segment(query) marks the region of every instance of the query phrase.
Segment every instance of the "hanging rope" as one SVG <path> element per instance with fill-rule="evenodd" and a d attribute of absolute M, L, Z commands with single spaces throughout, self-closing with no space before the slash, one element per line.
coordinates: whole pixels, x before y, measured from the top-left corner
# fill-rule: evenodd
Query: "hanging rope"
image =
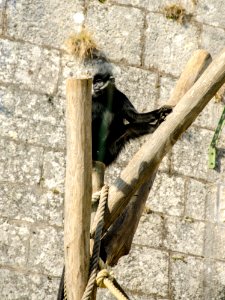
<path fill-rule="evenodd" d="M 107 185 L 104 185 L 101 191 L 100 201 L 96 215 L 98 218 L 98 224 L 96 229 L 94 242 L 93 253 L 90 264 L 90 274 L 87 286 L 86 287 L 82 300 L 87 300 L 90 298 L 95 282 L 97 274 L 98 268 L 99 255 L 100 251 L 101 239 L 102 231 L 104 224 L 104 219 L 105 207 L 107 202 L 108 194 L 108 189 L 109 189 Z"/>
<path fill-rule="evenodd" d="M 102 232 L 104 224 L 104 217 L 105 209 L 108 197 L 108 191 L 109 187 L 106 185 L 104 185 L 101 191 L 97 192 L 92 195 L 92 202 L 99 202 L 98 208 L 96 214 L 96 218 L 98 221 L 95 234 L 93 250 L 93 254 L 91 258 L 90 267 L 90 274 L 88 282 L 85 291 L 83 295 L 82 300 L 89 300 L 92 294 L 95 283 L 100 287 L 104 288 L 108 288 L 111 293 L 119 300 L 129 300 L 129 298 L 112 275 L 106 268 L 104 263 L 99 256 L 100 252 L 101 240 Z M 67 300 L 66 284 L 63 272 L 64 286 L 64 296 L 63 300 Z M 97 272 L 100 267 L 101 271 Z"/>
<path fill-rule="evenodd" d="M 121 286 L 119 290 L 114 284 L 114 277 L 109 273 L 107 269 L 102 269 L 98 274 L 96 280 L 98 286 L 102 288 L 108 288 L 109 291 L 119 300 L 129 300 L 129 299 L 126 295 L 125 297 L 125 293 L 120 290 L 121 288 Z M 118 286 L 118 283 L 117 284 Z"/>
<path fill-rule="evenodd" d="M 93 250 L 93 253 L 90 264 L 90 274 L 89 278 L 82 300 L 89 300 L 92 294 L 95 282 L 96 282 L 99 287 L 104 287 L 108 288 L 111 293 L 119 300 L 129 300 L 125 293 L 116 281 L 116 287 L 113 281 L 115 280 L 105 267 L 105 264 L 99 256 L 100 252 L 101 240 L 102 232 L 104 224 L 104 217 L 105 209 L 108 197 L 108 191 L 109 187 L 106 185 L 104 185 L 100 193 L 98 192 L 94 193 L 92 197 L 92 202 L 98 201 L 100 196 L 99 206 L 96 213 L 96 217 L 95 217 L 98 221 L 95 234 Z M 98 272 L 99 266 L 102 270 Z"/>

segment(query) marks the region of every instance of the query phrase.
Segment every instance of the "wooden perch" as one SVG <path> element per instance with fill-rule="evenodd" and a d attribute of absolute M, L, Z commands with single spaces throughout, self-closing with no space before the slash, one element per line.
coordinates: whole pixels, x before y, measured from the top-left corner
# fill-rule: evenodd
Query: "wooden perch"
<path fill-rule="evenodd" d="M 91 79 L 68 79 L 67 84 L 66 122 L 67 132 L 67 151 L 65 193 L 65 212 L 64 235 L 65 267 L 65 273 L 67 300 L 80 300 L 82 296 L 88 280 L 89 268 L 89 259 L 90 247 L 89 242 L 91 203 L 91 175 L 92 165 L 91 142 L 91 89 L 92 83 Z"/>
<path fill-rule="evenodd" d="M 105 253 L 105 258 L 108 264 L 112 266 L 116 264 L 120 257 L 129 253 L 135 232 L 144 209 L 149 192 L 153 185 L 157 169 L 156 169 L 155 173 L 149 178 L 147 180 L 132 198 L 122 214 L 113 224 L 105 235 L 102 241 L 102 252 Z M 192 56 L 185 67 L 172 93 L 170 98 L 166 104 L 175 106 L 185 93 L 190 89 L 212 60 L 210 54 L 203 50 L 197 50 Z"/>
<path fill-rule="evenodd" d="M 120 176 L 110 188 L 108 206 L 105 219 L 106 221 L 105 228 L 107 229 L 123 211 L 130 199 L 145 181 L 154 174 L 161 160 L 174 144 L 182 133 L 186 130 L 221 86 L 225 80 L 225 49 L 209 66 L 193 86 L 184 96 L 174 109 L 172 113 L 167 118 L 152 135 L 151 140 L 146 142 L 141 149 L 140 149 L 122 172 Z"/>

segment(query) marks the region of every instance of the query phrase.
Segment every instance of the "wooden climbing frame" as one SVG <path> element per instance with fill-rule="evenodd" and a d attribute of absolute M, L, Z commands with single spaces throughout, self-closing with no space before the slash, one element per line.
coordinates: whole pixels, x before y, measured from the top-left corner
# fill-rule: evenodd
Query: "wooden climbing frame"
<path fill-rule="evenodd" d="M 211 56 L 205 50 L 198 50 L 193 55 L 181 75 L 167 104 L 175 106 L 173 111 L 152 135 L 150 140 L 146 142 L 129 163 L 109 189 L 107 209 L 105 213 L 105 230 L 109 229 L 103 238 L 103 244 L 107 265 L 115 265 L 120 257 L 129 253 L 133 237 L 142 213 L 150 189 L 152 185 L 161 160 L 171 149 L 180 136 L 193 122 L 209 101 L 215 94 L 225 81 L 225 50 L 211 62 Z M 89 241 L 90 231 L 95 232 L 97 222 L 93 221 L 90 228 L 91 202 L 91 109 L 91 79 L 69 79 L 67 86 L 67 157 L 65 211 L 65 269 L 68 300 L 81 300 L 88 278 L 90 245 Z M 94 300 L 96 293 L 94 292 L 91 299 Z"/>

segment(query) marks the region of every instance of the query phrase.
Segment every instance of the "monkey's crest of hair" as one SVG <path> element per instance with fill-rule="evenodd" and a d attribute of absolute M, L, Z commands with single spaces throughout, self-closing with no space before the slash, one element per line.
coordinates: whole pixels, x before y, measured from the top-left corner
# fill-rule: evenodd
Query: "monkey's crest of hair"
<path fill-rule="evenodd" d="M 89 32 L 85 29 L 83 28 L 80 33 L 75 33 L 68 38 L 65 42 L 64 44 L 66 49 L 68 53 L 74 56 L 80 60 L 84 60 L 87 58 L 92 58 L 94 51 L 98 50 L 97 44 L 96 43 Z"/>

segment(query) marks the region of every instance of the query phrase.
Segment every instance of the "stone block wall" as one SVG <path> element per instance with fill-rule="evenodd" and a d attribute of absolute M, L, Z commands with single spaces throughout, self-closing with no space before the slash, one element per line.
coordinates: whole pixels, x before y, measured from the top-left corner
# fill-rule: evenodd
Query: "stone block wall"
<path fill-rule="evenodd" d="M 0 0 L 0 299 L 55 300 L 63 263 L 63 209 L 65 162 L 65 78 L 80 72 L 77 63 L 72 61 L 62 48 L 63 41 L 74 31 L 73 14 L 79 11 L 85 12 L 85 23 L 113 64 L 118 86 L 128 96 L 139 111 L 147 111 L 156 108 L 165 103 L 184 66 L 194 50 L 204 48 L 214 56 L 225 47 L 225 2 L 221 0 L 214 1 L 206 0 L 159 0 L 108 0 L 104 5 L 95 0 L 86 1 L 81 0 Z M 193 124 L 164 159 L 147 202 L 147 208 L 141 219 L 130 254 L 122 259 L 114 269 L 115 276 L 133 299 L 158 300 L 186 299 L 195 300 L 221 300 L 225 298 L 225 132 L 220 140 L 216 170 L 209 170 L 207 166 L 207 151 L 225 102 L 224 96 L 219 104 L 212 100 Z M 110 184 L 143 142 L 151 137 L 147 136 L 126 147 L 116 163 L 108 169 L 106 179 Z M 176 3 L 183 6 L 186 15 L 184 24 L 166 18 L 163 9 L 166 5 Z M 106 290 L 99 290 L 98 299 L 113 299 Z"/>

